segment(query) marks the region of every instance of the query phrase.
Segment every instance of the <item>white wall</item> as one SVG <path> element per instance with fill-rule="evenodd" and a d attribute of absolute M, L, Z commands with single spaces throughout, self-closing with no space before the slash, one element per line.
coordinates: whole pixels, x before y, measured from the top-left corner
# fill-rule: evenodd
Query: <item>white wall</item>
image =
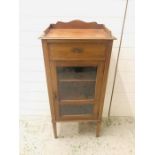
<path fill-rule="evenodd" d="M 114 44 L 110 67 L 108 83 L 107 87 L 104 111 L 104 116 L 106 116 L 110 98 L 112 85 L 117 52 L 120 39 L 120 35 L 125 5 L 126 0 L 82 0 L 75 1 L 71 0 L 62 1 L 62 0 L 21 0 L 20 5 L 20 76 L 20 111 L 21 115 L 34 115 L 38 114 L 45 115 L 50 115 L 46 84 L 43 57 L 41 43 L 38 38 L 42 32 L 50 23 L 54 23 L 58 21 L 69 21 L 75 19 L 80 19 L 86 21 L 95 21 L 99 23 L 104 23 L 113 33 L 117 38 Z M 127 18 L 120 57 L 118 75 L 117 73 L 116 87 L 113 101 L 111 114 L 117 116 L 134 116 L 134 0 L 129 0 L 129 5 L 127 14 Z"/>

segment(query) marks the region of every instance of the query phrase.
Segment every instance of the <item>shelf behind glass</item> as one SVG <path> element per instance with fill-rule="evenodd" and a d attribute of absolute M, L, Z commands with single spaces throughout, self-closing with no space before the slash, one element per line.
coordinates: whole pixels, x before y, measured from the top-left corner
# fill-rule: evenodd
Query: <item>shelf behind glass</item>
<path fill-rule="evenodd" d="M 84 81 L 86 82 L 59 82 L 59 88 L 58 86 L 59 91 L 59 95 L 61 100 L 73 100 L 77 99 L 75 100 L 86 99 L 94 99 L 95 95 L 95 86 L 96 82 Z"/>
<path fill-rule="evenodd" d="M 74 67 L 72 66 L 66 67 L 62 66 L 64 67 L 57 67 L 58 86 L 58 95 L 60 100 L 83 100 L 94 99 L 95 97 L 95 93 L 96 77 L 97 67 L 95 66 L 90 67 L 86 66 L 81 67 Z"/>
<path fill-rule="evenodd" d="M 66 115 L 80 115 L 85 114 L 83 115 L 89 114 L 93 114 L 93 109 L 94 105 L 92 104 L 89 104 L 85 105 L 64 105 L 62 106 L 61 104 L 59 111 L 59 112 L 61 116 Z"/>
<path fill-rule="evenodd" d="M 61 81 L 95 81 L 96 79 L 96 75 L 97 67 L 57 67 L 58 80 Z"/>

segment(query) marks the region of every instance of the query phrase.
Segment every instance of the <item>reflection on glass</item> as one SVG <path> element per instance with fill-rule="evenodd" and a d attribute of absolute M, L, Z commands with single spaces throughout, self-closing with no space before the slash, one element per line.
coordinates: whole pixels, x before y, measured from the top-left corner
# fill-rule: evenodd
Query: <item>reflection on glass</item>
<path fill-rule="evenodd" d="M 87 82 L 83 81 L 85 82 L 61 82 L 59 85 L 59 93 L 60 99 L 64 100 L 79 99 L 93 99 L 95 94 L 95 82 Z"/>
<path fill-rule="evenodd" d="M 96 74 L 97 68 L 95 67 L 59 67 L 57 68 L 58 74 L 58 76 L 59 80 L 72 79 L 88 80 L 90 79 L 91 80 L 96 80 Z"/>
<path fill-rule="evenodd" d="M 58 89 L 60 100 L 69 100 L 90 99 L 94 99 L 95 95 L 95 91 L 96 77 L 97 67 L 57 67 L 58 80 L 59 84 L 58 85 Z"/>
<path fill-rule="evenodd" d="M 73 115 L 88 114 L 92 114 L 93 112 L 93 105 L 91 104 L 87 104 L 89 105 L 75 105 L 77 106 L 73 105 L 66 105 L 60 106 L 60 115 Z"/>

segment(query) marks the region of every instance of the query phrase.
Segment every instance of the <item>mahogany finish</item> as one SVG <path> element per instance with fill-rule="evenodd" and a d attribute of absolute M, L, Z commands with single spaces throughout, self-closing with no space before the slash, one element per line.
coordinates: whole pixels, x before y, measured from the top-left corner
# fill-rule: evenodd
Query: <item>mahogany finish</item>
<path fill-rule="evenodd" d="M 110 59 L 113 41 L 116 38 L 112 36 L 111 32 L 103 25 L 95 22 L 91 22 L 89 23 L 78 20 L 75 20 L 67 23 L 61 22 L 57 22 L 56 24 L 52 24 L 44 31 L 44 35 L 41 36 L 44 58 L 48 90 L 51 113 L 54 133 L 55 139 L 57 136 L 56 122 L 67 121 L 95 121 L 97 126 L 96 131 L 96 136 L 99 136 L 105 93 Z"/>
<path fill-rule="evenodd" d="M 84 60 L 88 59 L 91 60 L 100 60 L 98 59 L 104 60 L 105 58 L 106 45 L 96 42 L 90 44 L 89 42 L 85 43 L 81 43 L 80 41 L 78 42 L 71 43 L 73 42 L 67 43 L 66 42 L 60 43 L 50 43 L 48 44 L 49 48 L 49 55 L 51 60 Z M 96 48 L 97 47 L 99 48 Z"/>

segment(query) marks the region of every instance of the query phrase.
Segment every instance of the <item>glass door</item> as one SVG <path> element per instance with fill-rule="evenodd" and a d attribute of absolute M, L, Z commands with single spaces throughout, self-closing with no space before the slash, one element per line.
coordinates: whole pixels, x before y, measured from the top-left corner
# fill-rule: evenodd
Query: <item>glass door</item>
<path fill-rule="evenodd" d="M 76 65 L 72 66 L 72 64 L 71 64 L 63 66 L 64 65 L 56 65 L 57 86 L 57 93 L 58 103 L 57 101 L 58 107 L 58 114 L 60 118 L 71 117 L 75 116 L 78 117 L 86 116 L 89 117 L 93 117 L 95 112 L 96 94 L 96 89 L 98 64 L 92 66 L 87 64 L 88 65 Z"/>

